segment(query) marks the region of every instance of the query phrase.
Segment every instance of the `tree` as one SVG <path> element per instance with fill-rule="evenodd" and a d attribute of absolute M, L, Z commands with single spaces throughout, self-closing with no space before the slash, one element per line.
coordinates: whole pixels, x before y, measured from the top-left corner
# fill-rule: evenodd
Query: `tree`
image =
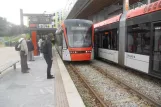
<path fill-rule="evenodd" d="M 9 22 L 6 21 L 8 20 L 4 19 L 6 18 L 0 17 L 0 36 L 10 36 L 17 35 L 21 34 L 21 26 L 20 25 L 16 25 Z M 24 27 L 24 33 L 28 33 L 29 31 L 27 27 L 25 25 Z"/>
<path fill-rule="evenodd" d="M 7 20 L 5 18 L 1 17 L 0 18 L 0 36 L 4 36 L 5 34 L 6 32 L 7 34 L 7 28 L 6 30 L 7 26 Z"/>

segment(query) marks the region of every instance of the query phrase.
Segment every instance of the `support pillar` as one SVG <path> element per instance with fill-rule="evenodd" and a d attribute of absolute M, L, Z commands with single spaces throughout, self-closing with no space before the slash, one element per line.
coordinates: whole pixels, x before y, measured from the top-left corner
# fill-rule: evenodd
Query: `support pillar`
<path fill-rule="evenodd" d="M 127 12 L 129 9 L 129 0 L 123 0 L 123 13 Z"/>
<path fill-rule="evenodd" d="M 31 36 L 32 42 L 34 46 L 34 50 L 33 53 L 34 51 L 34 56 L 38 56 L 38 50 L 37 37 L 37 31 L 31 31 Z"/>
<path fill-rule="evenodd" d="M 124 66 L 125 54 L 126 50 L 126 46 L 127 40 L 126 41 L 127 35 L 126 30 L 127 32 L 126 25 L 126 16 L 127 12 L 129 9 L 129 0 L 123 0 L 123 13 L 120 20 L 119 29 L 119 57 L 118 61 L 119 65 Z"/>
<path fill-rule="evenodd" d="M 24 31 L 24 27 L 23 29 L 24 26 L 23 19 L 23 11 L 24 10 L 20 9 L 20 19 L 21 29 L 21 33 L 25 32 Z"/>
<path fill-rule="evenodd" d="M 152 3 L 151 2 L 151 0 L 148 0 L 147 3 L 148 4 Z"/>

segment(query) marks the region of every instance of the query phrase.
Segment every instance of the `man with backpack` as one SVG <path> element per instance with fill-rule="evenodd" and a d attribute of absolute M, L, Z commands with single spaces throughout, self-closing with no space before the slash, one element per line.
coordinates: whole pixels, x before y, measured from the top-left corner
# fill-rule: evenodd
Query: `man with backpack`
<path fill-rule="evenodd" d="M 20 51 L 20 55 L 21 65 L 21 72 L 24 73 L 29 73 L 29 71 L 27 71 L 31 68 L 28 68 L 27 61 L 28 48 L 27 45 L 25 38 L 24 36 L 24 38 L 20 38 L 18 42 L 15 46 L 16 51 Z"/>
<path fill-rule="evenodd" d="M 42 52 L 44 56 L 44 58 L 47 64 L 47 79 L 51 79 L 54 78 L 52 74 L 51 76 L 51 70 L 53 58 L 52 51 L 52 43 L 51 42 L 52 34 L 48 34 L 50 35 L 46 35 L 46 37 L 42 45 Z"/>

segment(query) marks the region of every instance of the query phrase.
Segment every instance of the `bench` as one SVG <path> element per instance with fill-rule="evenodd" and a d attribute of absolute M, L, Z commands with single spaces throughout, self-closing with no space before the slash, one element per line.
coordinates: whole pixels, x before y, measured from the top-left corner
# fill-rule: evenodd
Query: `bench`
<path fill-rule="evenodd" d="M 0 65 L 0 74 L 9 68 L 13 66 L 14 69 L 16 69 L 16 63 L 18 63 L 20 61 L 18 60 L 14 61 L 11 61 L 2 65 Z"/>

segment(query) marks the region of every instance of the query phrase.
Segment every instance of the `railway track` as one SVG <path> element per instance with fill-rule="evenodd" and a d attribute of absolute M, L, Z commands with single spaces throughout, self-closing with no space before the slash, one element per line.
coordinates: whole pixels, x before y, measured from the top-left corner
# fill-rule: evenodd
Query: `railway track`
<path fill-rule="evenodd" d="M 93 69 L 97 71 L 107 78 L 108 78 L 113 81 L 124 89 L 133 94 L 134 96 L 129 100 L 129 98 L 127 98 L 128 100 L 126 101 L 131 101 L 130 100 L 134 102 L 137 102 L 138 105 L 140 103 L 141 106 L 145 107 L 149 106 L 150 107 L 150 106 L 161 107 L 161 104 L 158 102 L 154 100 L 143 94 L 136 89 L 132 87 L 120 80 L 109 74 L 99 67 L 92 64 L 87 65 L 89 66 L 85 65 L 81 66 L 81 68 L 86 67 L 90 67 L 88 68 Z M 81 71 L 79 67 L 78 68 L 76 64 L 69 64 L 70 68 L 72 68 L 72 70 L 76 72 L 86 85 L 91 91 L 95 96 L 102 106 L 103 107 L 110 107 L 115 105 L 115 106 L 119 106 L 118 102 L 120 101 L 110 101 L 106 100 L 106 102 L 103 97 L 100 97 L 103 95 L 98 94 L 100 93 L 96 91 L 90 84 L 86 78 L 82 73 L 81 75 Z M 113 104 L 113 103 L 117 103 L 117 105 Z M 122 102 L 124 100 L 124 99 L 121 101 L 120 102 Z M 143 103 L 145 104 L 142 104 Z"/>
<path fill-rule="evenodd" d="M 131 91 L 131 92 L 136 94 L 143 99 L 145 99 L 149 102 L 154 106 L 159 107 L 161 107 L 161 102 L 158 102 L 154 100 L 148 96 L 147 96 L 139 91 L 139 90 L 133 87 L 128 84 L 127 84 L 122 81 L 118 79 L 112 75 L 106 72 L 102 69 L 99 67 L 95 65 L 91 64 L 90 66 L 98 71 L 107 77 L 113 80 L 117 83 L 125 87 L 126 87 L 127 90 Z"/>
<path fill-rule="evenodd" d="M 87 87 L 88 87 L 92 94 L 96 97 L 97 101 L 99 101 L 99 102 L 102 106 L 103 107 L 108 107 L 108 106 L 103 100 L 92 88 L 88 83 L 83 75 L 80 74 L 78 69 L 71 64 L 68 66 L 79 76 L 86 86 Z"/>

